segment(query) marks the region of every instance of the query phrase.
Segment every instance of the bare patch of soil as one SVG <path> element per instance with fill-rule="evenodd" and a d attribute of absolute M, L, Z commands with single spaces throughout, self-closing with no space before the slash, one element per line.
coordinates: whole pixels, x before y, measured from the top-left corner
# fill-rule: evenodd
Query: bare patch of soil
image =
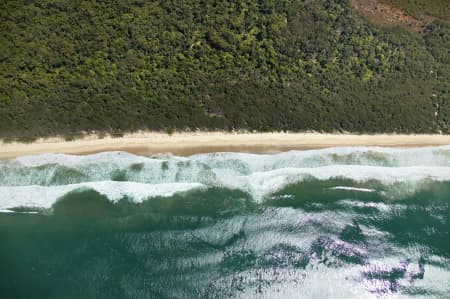
<path fill-rule="evenodd" d="M 419 20 L 407 14 L 399 8 L 383 3 L 378 0 L 350 0 L 351 5 L 363 16 L 367 18 L 370 21 L 379 26 L 386 27 L 400 27 L 422 35 L 424 27 L 429 23 L 432 22 L 435 18 L 431 16 L 425 15 Z"/>

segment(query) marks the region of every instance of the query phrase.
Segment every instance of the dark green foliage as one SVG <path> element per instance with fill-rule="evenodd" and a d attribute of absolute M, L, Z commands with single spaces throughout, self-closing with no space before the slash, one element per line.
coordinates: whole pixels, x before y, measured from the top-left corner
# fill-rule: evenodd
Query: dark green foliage
<path fill-rule="evenodd" d="M 144 129 L 169 130 L 193 128 L 215 129 L 300 130 L 371 132 L 449 132 L 449 25 L 437 21 L 428 27 L 424 39 L 400 30 L 387 31 L 374 28 L 351 10 L 347 1 L 272 1 L 268 0 L 222 1 L 143 1 L 23 1 L 4 1 L 0 6 L 0 136 L 28 138 L 35 136 L 65 134 L 69 140 L 82 131 L 105 131 L 120 136 L 123 132 Z"/>

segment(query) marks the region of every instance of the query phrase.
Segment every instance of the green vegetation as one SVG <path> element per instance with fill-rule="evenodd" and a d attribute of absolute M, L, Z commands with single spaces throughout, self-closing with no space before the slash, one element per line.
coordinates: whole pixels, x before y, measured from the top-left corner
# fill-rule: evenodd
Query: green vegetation
<path fill-rule="evenodd" d="M 435 17 L 450 22 L 450 4 L 448 0 L 381 0 L 381 1 L 395 6 L 400 8 L 410 15 L 420 20 L 426 15 Z"/>
<path fill-rule="evenodd" d="M 428 26 L 424 39 L 399 29 L 391 30 L 375 28 L 352 11 L 347 1 L 285 1 L 263 0 L 224 1 L 174 0 L 154 1 L 138 0 L 70 1 L 57 0 L 23 1 L 3 1 L 0 5 L 0 137 L 27 139 L 36 136 L 63 134 L 74 136 L 81 131 L 121 132 L 140 129 L 170 130 L 192 128 L 218 129 L 351 131 L 356 132 L 449 132 L 450 104 L 449 25 L 439 20 Z"/>

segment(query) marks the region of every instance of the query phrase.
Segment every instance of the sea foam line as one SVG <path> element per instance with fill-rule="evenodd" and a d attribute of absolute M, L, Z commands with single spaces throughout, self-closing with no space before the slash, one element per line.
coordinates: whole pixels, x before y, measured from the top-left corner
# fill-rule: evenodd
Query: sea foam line
<path fill-rule="evenodd" d="M 332 190 L 341 190 L 354 191 L 370 193 L 376 192 L 376 190 L 374 189 L 365 188 L 361 188 L 345 186 L 338 186 L 330 188 Z"/>
<path fill-rule="evenodd" d="M 150 184 L 145 184 L 133 182 L 120 182 L 104 181 L 102 182 L 94 182 L 57 186 L 22 186 L 16 187 L 0 186 L 0 210 L 8 210 L 19 207 L 31 207 L 49 209 L 58 199 L 71 192 L 77 190 L 94 190 L 101 194 L 106 196 L 110 201 L 115 202 L 125 197 L 127 197 L 138 203 L 150 198 L 159 196 L 164 197 L 170 197 L 177 193 L 203 187 L 203 185 L 198 183 L 188 183 Z"/>
<path fill-rule="evenodd" d="M 113 161 L 121 165 L 127 165 L 135 163 L 157 163 L 162 160 L 165 161 L 172 160 L 176 161 L 207 162 L 219 162 L 229 160 L 233 160 L 248 164 L 255 171 L 269 168 L 274 168 L 275 165 L 282 165 L 278 168 L 286 167 L 290 163 L 306 163 L 309 161 L 316 161 L 316 163 L 333 163 L 337 159 L 342 158 L 349 162 L 362 162 L 360 164 L 374 162 L 378 159 L 382 159 L 395 164 L 390 166 L 450 166 L 450 145 L 444 146 L 417 148 L 397 148 L 375 147 L 339 147 L 314 150 L 295 151 L 291 151 L 275 154 L 226 153 L 228 152 L 218 153 L 197 154 L 189 157 L 181 157 L 169 155 L 161 155 L 150 157 L 140 156 L 124 152 L 117 151 L 105 152 L 85 156 L 62 154 L 45 154 L 33 156 L 25 156 L 16 158 L 12 160 L 26 167 L 34 167 L 49 164 L 57 164 L 70 167 L 82 165 L 93 165 L 103 163 L 110 163 Z M 318 164 L 318 166 L 324 166 L 324 164 Z"/>
<path fill-rule="evenodd" d="M 260 201 L 268 194 L 275 192 L 288 185 L 297 184 L 309 179 L 314 179 L 324 181 L 334 179 L 344 179 L 353 181 L 357 183 L 364 183 L 370 181 L 375 181 L 387 187 L 391 186 L 398 183 L 409 183 L 408 189 L 404 192 L 413 193 L 426 180 L 438 182 L 443 182 L 450 181 L 450 167 L 382 167 L 351 165 L 334 165 L 314 168 L 292 168 L 278 169 L 270 171 L 254 173 L 248 176 L 241 176 L 233 177 L 227 176 L 227 180 L 223 182 L 226 187 L 244 190 L 252 195 L 255 200 Z"/>
<path fill-rule="evenodd" d="M 400 183 L 406 183 L 404 190 L 394 190 L 394 195 L 400 198 L 402 194 L 410 194 L 421 188 L 428 181 L 439 182 L 450 181 L 450 167 L 382 167 L 351 165 L 334 165 L 330 166 L 311 168 L 286 168 L 254 173 L 247 175 L 240 175 L 232 171 L 216 171 L 214 178 L 196 177 L 186 178 L 191 181 L 168 182 L 155 184 L 149 183 L 105 181 L 89 182 L 75 184 L 52 186 L 0 186 L 0 209 L 8 209 L 21 206 L 46 208 L 50 208 L 57 200 L 72 191 L 82 188 L 94 190 L 108 197 L 108 199 L 114 202 L 126 197 L 138 202 L 157 196 L 169 197 L 178 192 L 183 192 L 198 188 L 218 187 L 244 191 L 250 195 L 257 202 L 261 202 L 266 196 L 278 191 L 286 186 L 303 182 L 312 179 L 323 181 L 337 179 L 346 179 L 360 184 L 369 181 L 374 181 L 385 186 L 387 190 L 393 185 Z M 372 191 L 372 189 L 357 186 L 344 188 L 362 191 Z"/>

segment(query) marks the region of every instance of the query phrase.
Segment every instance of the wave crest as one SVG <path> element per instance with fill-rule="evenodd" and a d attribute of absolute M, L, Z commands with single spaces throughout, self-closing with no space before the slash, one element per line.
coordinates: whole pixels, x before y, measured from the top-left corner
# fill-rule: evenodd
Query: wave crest
<path fill-rule="evenodd" d="M 402 149 L 390 149 L 374 147 L 339 148 L 303 151 L 294 151 L 270 155 L 264 155 L 237 153 L 216 153 L 195 155 L 188 157 L 166 156 L 143 157 L 121 152 L 108 152 L 85 156 L 77 156 L 54 154 L 18 158 L 13 160 L 0 161 L 0 210 L 7 210 L 19 206 L 49 208 L 61 197 L 76 190 L 91 189 L 107 197 L 110 201 L 115 202 L 125 197 L 137 203 L 153 197 L 170 197 L 177 193 L 203 188 L 222 188 L 232 190 L 238 190 L 247 194 L 257 202 L 273 199 L 275 194 L 280 194 L 291 186 L 303 185 L 309 190 L 316 184 L 320 185 L 320 190 L 327 190 L 336 194 L 346 194 L 365 193 L 383 198 L 404 198 L 431 188 L 434 183 L 450 182 L 450 146 L 439 147 Z"/>

